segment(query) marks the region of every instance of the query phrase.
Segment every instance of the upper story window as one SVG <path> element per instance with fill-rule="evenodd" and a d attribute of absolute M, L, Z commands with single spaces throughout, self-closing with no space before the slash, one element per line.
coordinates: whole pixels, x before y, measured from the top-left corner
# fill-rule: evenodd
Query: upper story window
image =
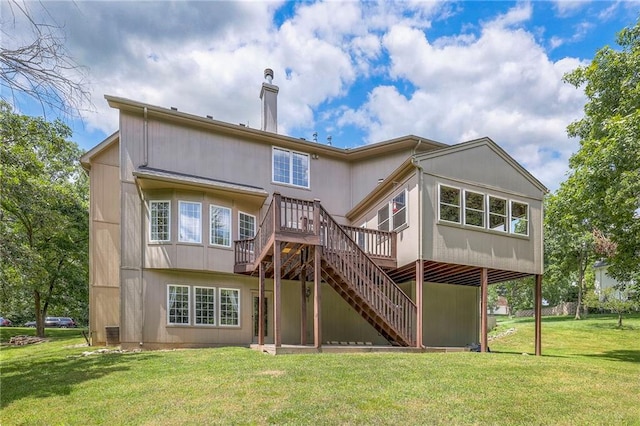
<path fill-rule="evenodd" d="M 241 212 L 239 212 L 239 239 L 241 240 L 250 239 L 254 238 L 255 234 L 255 226 L 256 220 L 255 216 L 251 215 Z"/>
<path fill-rule="evenodd" d="M 489 229 L 505 232 L 507 231 L 507 200 L 491 196 L 488 197 L 489 215 Z"/>
<path fill-rule="evenodd" d="M 210 205 L 210 244 L 227 247 L 231 247 L 231 209 L 224 207 L 214 205 Z"/>
<path fill-rule="evenodd" d="M 387 204 L 378 210 L 378 230 L 385 231 L 395 231 L 407 224 L 407 194 L 406 190 L 404 190 L 397 195 Z"/>
<path fill-rule="evenodd" d="M 511 215 L 510 224 L 511 222 L 510 232 L 515 234 L 528 236 L 528 225 L 529 221 L 528 214 L 528 206 L 527 204 L 514 201 L 511 201 Z"/>
<path fill-rule="evenodd" d="M 461 223 L 461 192 L 459 188 L 450 187 L 448 186 L 440 185 L 439 190 L 439 220 L 457 223 Z"/>
<path fill-rule="evenodd" d="M 305 188 L 309 188 L 309 155 L 294 151 L 273 147 L 272 156 L 272 176 L 273 182 L 282 183 Z"/>
<path fill-rule="evenodd" d="M 526 203 L 468 190 L 439 184 L 439 222 L 461 224 L 465 226 L 490 230 L 513 235 L 529 237 L 529 205 Z M 461 210 L 463 214 L 461 219 Z"/>
<path fill-rule="evenodd" d="M 403 191 L 395 197 L 394 197 L 391 203 L 392 223 L 392 229 L 396 230 L 403 226 L 407 224 L 407 205 L 406 201 L 407 195 L 406 191 Z"/>
<path fill-rule="evenodd" d="M 170 241 L 170 233 L 171 223 L 170 218 L 171 202 L 163 200 L 164 201 L 150 201 L 149 205 L 150 213 L 150 240 L 153 242 L 159 242 Z"/>
<path fill-rule="evenodd" d="M 385 231 L 389 231 L 389 209 L 387 204 L 380 209 L 378 211 L 378 230 Z"/>
<path fill-rule="evenodd" d="M 179 201 L 179 224 L 178 222 L 179 238 L 179 242 L 197 243 L 201 243 L 202 239 L 201 207 L 201 203 L 197 202 Z"/>
<path fill-rule="evenodd" d="M 464 224 L 484 228 L 485 224 L 485 198 L 484 194 L 477 193 L 464 190 Z"/>

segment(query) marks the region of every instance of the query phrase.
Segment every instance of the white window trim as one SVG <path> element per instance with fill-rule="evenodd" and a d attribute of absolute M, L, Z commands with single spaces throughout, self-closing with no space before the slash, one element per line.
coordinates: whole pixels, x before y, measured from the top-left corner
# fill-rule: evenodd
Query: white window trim
<path fill-rule="evenodd" d="M 487 210 L 486 215 L 487 220 L 486 229 L 493 232 L 503 233 L 509 233 L 510 225 L 510 201 L 509 199 L 489 194 L 487 194 L 486 199 L 486 206 Z M 490 199 L 492 198 L 497 199 L 505 201 L 505 230 L 495 229 L 491 228 L 491 223 L 490 219 L 491 215 L 490 206 Z M 502 216 L 496 213 L 493 213 L 493 215 Z"/>
<path fill-rule="evenodd" d="M 169 242 L 171 241 L 171 200 L 150 200 L 149 203 L 149 241 L 154 243 Z M 166 240 L 152 239 L 153 234 L 152 229 L 152 218 L 151 213 L 153 209 L 153 204 L 157 204 L 160 203 L 169 203 L 168 228 L 168 237 Z"/>
<path fill-rule="evenodd" d="M 464 189 L 462 193 L 462 218 L 462 223 L 466 226 L 472 227 L 480 229 L 488 229 L 488 210 L 487 212 L 488 205 L 487 200 L 490 195 L 483 193 L 471 190 Z M 466 203 L 466 193 L 473 193 L 471 194 L 481 195 L 483 198 L 483 203 L 485 210 L 481 211 L 473 208 L 468 208 L 472 211 L 478 212 L 482 212 L 483 220 L 483 226 L 480 226 L 466 223 L 466 212 L 467 208 Z"/>
<path fill-rule="evenodd" d="M 197 286 L 193 286 L 193 325 L 197 327 L 215 327 L 218 325 L 219 315 L 218 310 L 219 312 L 218 293 L 217 288 L 215 287 Z M 214 294 L 214 324 L 198 324 L 196 320 L 196 289 L 200 289 L 213 290 Z"/>
<path fill-rule="evenodd" d="M 463 192 L 462 188 L 451 185 L 439 183 L 438 186 L 438 203 L 437 207 L 438 215 L 438 221 L 446 223 L 462 225 L 463 221 Z M 460 195 L 460 205 L 458 207 L 460 214 L 460 221 L 456 222 L 444 219 L 441 218 L 441 187 L 445 187 L 458 190 Z M 454 206 L 450 204 L 445 205 L 456 207 Z"/>
<path fill-rule="evenodd" d="M 240 215 L 243 214 L 247 216 L 252 217 L 254 221 L 254 234 L 252 238 L 256 236 L 257 230 L 257 218 L 256 216 L 242 211 L 238 211 L 238 238 L 239 240 L 241 235 L 240 229 L 241 231 L 241 222 Z"/>
<path fill-rule="evenodd" d="M 408 196 L 408 190 L 404 189 L 392 197 L 389 203 L 389 212 L 390 216 L 389 218 L 391 231 L 397 231 L 400 229 L 406 229 L 409 225 L 409 216 L 408 211 L 409 213 L 408 205 L 409 207 Z M 405 221 L 402 225 L 395 226 L 394 216 L 400 211 L 393 213 L 393 205 L 394 201 L 400 194 L 404 194 L 405 205 L 403 208 L 405 211 Z"/>
<path fill-rule="evenodd" d="M 508 229 L 509 233 L 515 236 L 525 237 L 529 237 L 530 219 L 530 208 L 529 203 L 517 200 L 510 199 L 508 205 L 509 220 L 508 225 Z M 527 230 L 526 234 L 517 233 L 511 231 L 511 223 L 513 218 L 512 215 L 512 203 L 516 203 L 521 204 L 526 206 L 527 210 Z"/>
<path fill-rule="evenodd" d="M 178 240 L 180 243 L 195 244 L 202 244 L 202 227 L 203 223 L 202 204 L 201 202 L 192 201 L 184 200 L 178 200 Z M 200 224 L 199 241 L 186 241 L 181 239 L 180 232 L 181 208 L 182 204 L 196 204 L 199 206 L 200 214 Z"/>
<path fill-rule="evenodd" d="M 310 171 L 311 167 L 310 156 L 309 154 L 280 147 L 272 146 L 272 183 L 276 185 L 282 185 L 291 186 L 295 187 L 300 188 L 310 189 L 311 183 L 311 175 Z M 275 168 L 274 155 L 276 150 L 287 152 L 289 155 L 289 173 L 288 182 L 281 182 L 274 179 L 275 172 Z M 307 186 L 299 185 L 293 183 L 293 153 L 307 157 L 307 168 L 308 172 L 307 181 Z"/>
<path fill-rule="evenodd" d="M 218 289 L 218 299 L 217 303 L 218 313 L 218 326 L 224 328 L 241 328 L 241 309 L 242 303 L 241 294 L 241 290 L 237 288 L 230 288 L 222 287 Z M 222 299 L 221 294 L 223 290 L 227 290 L 234 291 L 238 293 L 238 324 L 231 324 L 233 325 L 226 324 L 222 324 Z"/>
<path fill-rule="evenodd" d="M 166 317 L 167 325 L 176 326 L 187 326 L 191 325 L 192 307 L 191 289 L 189 285 L 173 284 L 167 284 L 166 289 Z M 187 293 L 188 299 L 188 308 L 187 323 L 176 323 L 170 321 L 170 287 L 180 287 L 188 289 Z"/>
<path fill-rule="evenodd" d="M 209 211 L 209 243 L 211 246 L 228 248 L 232 247 L 233 238 L 232 237 L 233 225 L 233 221 L 232 219 L 233 215 L 232 209 L 228 207 L 212 204 L 211 203 Z M 220 244 L 213 242 L 213 229 L 211 221 L 212 221 L 213 214 L 212 212 L 214 208 L 217 209 L 223 209 L 229 211 L 229 218 L 231 223 L 229 225 L 229 245 Z"/>

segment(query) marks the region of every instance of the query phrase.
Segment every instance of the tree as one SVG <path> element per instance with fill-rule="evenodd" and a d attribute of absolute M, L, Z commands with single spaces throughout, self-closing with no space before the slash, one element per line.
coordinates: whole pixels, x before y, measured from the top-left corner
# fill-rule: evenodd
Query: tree
<path fill-rule="evenodd" d="M 31 300 L 37 323 L 37 335 L 44 336 L 44 319 L 51 306 L 55 306 L 61 314 L 66 314 L 80 303 L 86 306 L 88 274 L 88 191 L 87 178 L 80 168 L 78 160 L 81 153 L 76 144 L 65 139 L 71 136 L 70 128 L 58 121 L 51 123 L 43 119 L 15 114 L 9 105 L 0 100 L 0 135 L 2 143 L 0 150 L 0 187 L 2 191 L 0 202 L 0 255 L 3 260 L 0 266 L 0 282 L 4 299 L 16 301 Z"/>
<path fill-rule="evenodd" d="M 3 8 L 9 9 L 13 19 L 12 31 L 2 29 L 2 45 L 0 49 L 0 89 L 0 99 L 16 104 L 16 94 L 23 94 L 39 102 L 44 112 L 48 107 L 67 116 L 74 116 L 86 106 L 91 105 L 84 69 L 76 63 L 67 50 L 61 27 L 54 23 L 47 23 L 39 21 L 28 7 L 38 5 L 43 8 L 46 16 L 50 18 L 42 2 L 32 3 L 11 0 L 3 3 Z M 17 35 L 25 35 L 16 29 L 23 23 L 30 29 L 30 40 L 25 45 L 23 39 Z"/>
<path fill-rule="evenodd" d="M 575 176 L 570 176 L 568 180 L 562 183 L 556 193 L 548 196 L 545 202 L 545 220 L 544 224 L 545 246 L 546 280 L 569 289 L 574 282 L 577 288 L 577 294 L 575 318 L 580 320 L 583 307 L 583 297 L 587 289 L 585 277 L 588 271 L 588 267 L 596 260 L 593 232 L 587 218 L 588 214 L 580 200 L 588 196 L 583 182 L 576 181 Z"/>
<path fill-rule="evenodd" d="M 493 286 L 497 295 L 503 297 L 507 300 L 508 310 L 508 314 L 512 315 L 519 310 L 532 308 L 534 303 L 533 296 L 534 287 L 532 277 L 529 277 L 516 280 L 508 281 L 496 284 Z"/>
<path fill-rule="evenodd" d="M 640 284 L 640 71 L 640 18 L 634 26 L 623 29 L 616 39 L 622 50 L 617 51 L 607 47 L 600 49 L 590 64 L 565 75 L 564 80 L 578 88 L 583 87 L 588 100 L 584 108 L 584 117 L 568 126 L 568 135 L 580 138 L 580 148 L 570 159 L 570 175 L 565 186 L 574 185 L 578 186 L 570 208 L 579 208 L 584 215 L 583 220 L 588 231 L 598 230 L 615 245 L 615 250 L 606 256 L 610 275 L 620 281 L 634 281 L 636 286 Z"/>
<path fill-rule="evenodd" d="M 617 327 L 622 329 L 623 314 L 640 309 L 640 304 L 633 293 L 632 286 L 627 283 L 622 283 L 616 288 L 608 288 L 599 294 L 592 292 L 586 299 L 586 303 L 588 306 L 605 310 L 610 311 L 618 315 Z"/>

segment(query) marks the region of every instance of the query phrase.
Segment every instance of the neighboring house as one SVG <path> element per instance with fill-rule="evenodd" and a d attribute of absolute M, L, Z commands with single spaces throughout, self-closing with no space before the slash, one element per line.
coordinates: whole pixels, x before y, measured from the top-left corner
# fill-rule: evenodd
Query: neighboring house
<path fill-rule="evenodd" d="M 343 149 L 277 134 L 277 87 L 268 81 L 261 89 L 263 124 L 259 130 L 107 95 L 108 105 L 121 111 L 119 130 L 81 157 L 90 178 L 90 332 L 92 344 L 104 344 L 107 327 L 118 327 L 122 348 L 155 348 L 261 344 L 284 345 L 307 345 L 319 351 L 328 342 L 354 342 L 419 347 L 462 347 L 479 341 L 486 350 L 486 285 L 536 275 L 536 302 L 539 310 L 543 268 L 542 203 L 546 188 L 488 137 L 450 146 L 413 135 L 351 149 Z M 538 314 L 535 351 L 540 354 L 540 326 Z"/>
<path fill-rule="evenodd" d="M 628 297 L 619 290 L 623 284 L 607 274 L 608 264 L 604 261 L 598 261 L 594 264 L 595 280 L 595 293 L 599 296 L 600 302 L 604 300 L 606 293 L 611 292 L 609 296 L 619 300 L 626 300 Z"/>

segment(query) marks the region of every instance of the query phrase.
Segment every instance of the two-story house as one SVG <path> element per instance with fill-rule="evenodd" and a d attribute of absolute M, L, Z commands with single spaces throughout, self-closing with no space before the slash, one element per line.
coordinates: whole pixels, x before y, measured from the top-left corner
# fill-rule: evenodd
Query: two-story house
<path fill-rule="evenodd" d="M 117 327 L 122 348 L 196 347 L 255 344 L 279 353 L 291 345 L 315 351 L 327 350 L 334 343 L 345 342 L 418 348 L 464 347 L 477 342 L 486 350 L 487 285 L 528 276 L 536 276 L 536 353 L 540 353 L 540 314 L 543 265 L 542 202 L 546 188 L 488 137 L 449 146 L 413 135 L 351 149 L 344 149 L 277 134 L 277 87 L 271 83 L 272 72 L 259 93 L 262 104 L 262 127 L 255 129 L 117 97 L 105 96 L 110 106 L 120 111 L 119 130 L 81 157 L 90 178 L 90 334 L 93 345 L 106 343 L 106 327 Z"/>

